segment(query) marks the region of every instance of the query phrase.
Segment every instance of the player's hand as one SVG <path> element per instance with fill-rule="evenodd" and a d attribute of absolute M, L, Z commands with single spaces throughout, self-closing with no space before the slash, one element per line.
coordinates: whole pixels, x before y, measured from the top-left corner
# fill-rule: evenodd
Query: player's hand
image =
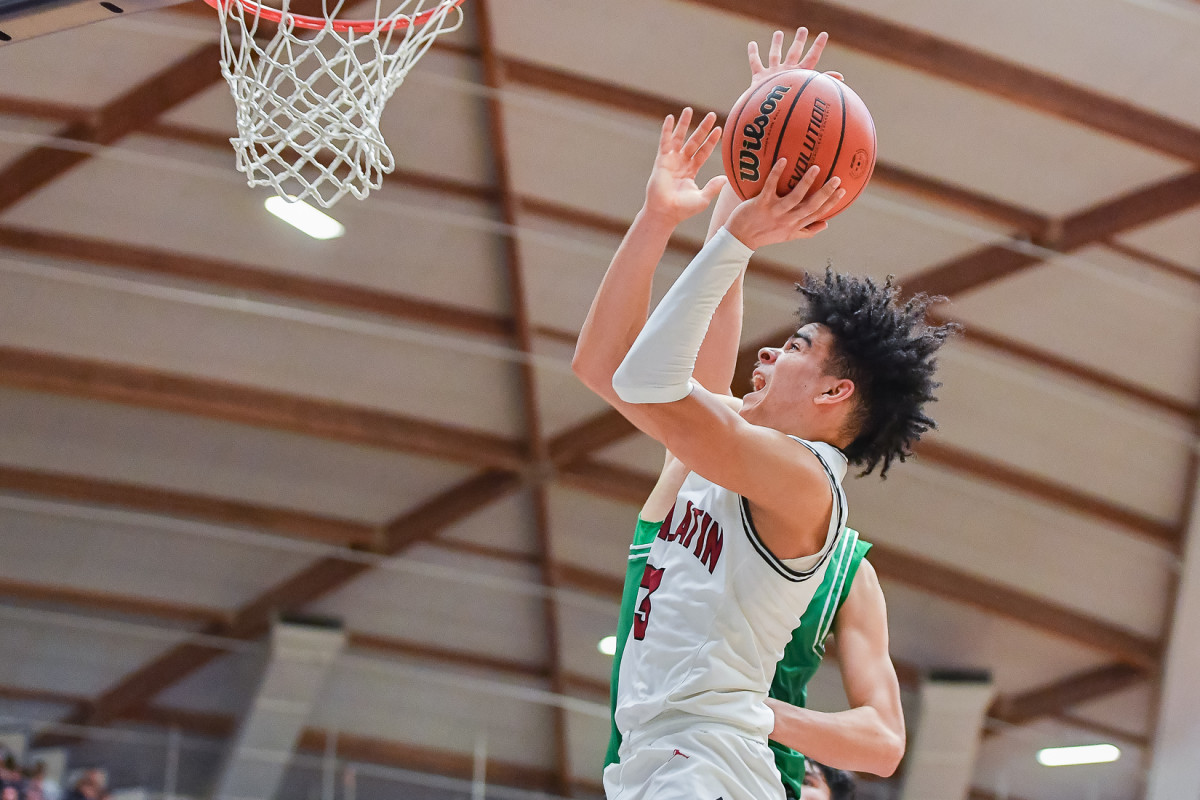
<path fill-rule="evenodd" d="M 785 56 L 783 52 L 784 33 L 778 30 L 774 32 L 769 49 L 767 65 L 762 64 L 757 42 L 751 41 L 748 45 L 748 53 L 751 72 L 751 86 L 757 85 L 760 81 L 775 73 L 796 68 L 815 70 L 828 40 L 828 35 L 824 32 L 819 33 L 806 54 L 804 50 L 808 34 L 807 28 L 801 26 L 796 32 L 794 39 Z M 832 71 L 825 73 L 839 80 L 843 80 L 841 73 Z"/>
<path fill-rule="evenodd" d="M 692 118 L 692 108 L 684 108 L 676 122 L 671 114 L 663 122 L 658 151 L 646 191 L 646 211 L 660 216 L 676 224 L 704 210 L 718 194 L 727 181 L 723 175 L 712 178 L 702 188 L 695 182 L 698 172 L 720 141 L 721 129 L 716 126 L 716 116 L 713 112 L 706 115 L 688 136 L 688 131 Z"/>
<path fill-rule="evenodd" d="M 820 168 L 811 166 L 792 190 L 780 198 L 776 192 L 788 168 L 786 159 L 779 159 L 769 173 L 759 194 L 737 205 L 725 226 L 732 235 L 748 247 L 755 250 L 770 244 L 809 238 L 826 229 L 827 224 L 824 220 L 845 195 L 845 190 L 840 188 L 840 178 L 835 176 L 805 199 L 805 196 L 817 181 Z"/>

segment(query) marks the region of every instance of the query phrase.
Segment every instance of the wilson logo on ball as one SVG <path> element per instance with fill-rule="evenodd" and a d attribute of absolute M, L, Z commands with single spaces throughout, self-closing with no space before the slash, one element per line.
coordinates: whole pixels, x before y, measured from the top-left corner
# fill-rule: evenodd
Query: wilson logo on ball
<path fill-rule="evenodd" d="M 761 161 L 757 153 L 762 147 L 762 142 L 770 121 L 770 115 L 778 109 L 778 103 L 792 87 L 779 85 L 773 88 L 759 105 L 759 115 L 743 126 L 743 137 L 742 146 L 739 156 L 739 173 L 742 180 L 759 181 Z"/>

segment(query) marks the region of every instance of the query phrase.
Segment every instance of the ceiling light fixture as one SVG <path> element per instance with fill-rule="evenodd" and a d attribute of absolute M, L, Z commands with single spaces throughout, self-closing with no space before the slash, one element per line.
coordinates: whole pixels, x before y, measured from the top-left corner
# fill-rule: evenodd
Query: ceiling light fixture
<path fill-rule="evenodd" d="M 303 201 L 291 202 L 279 196 L 273 196 L 266 199 L 264 205 L 267 211 L 313 238 L 324 240 L 340 237 L 346 231 L 341 223 Z"/>
<path fill-rule="evenodd" d="M 1050 748 L 1039 750 L 1036 756 L 1038 763 L 1047 766 L 1062 766 L 1105 763 L 1116 761 L 1120 756 L 1120 749 L 1110 744 L 1097 744 L 1093 745 Z"/>
<path fill-rule="evenodd" d="M 616 654 L 616 637 L 611 635 L 603 638 L 597 643 L 597 648 L 602 654 L 612 656 Z"/>

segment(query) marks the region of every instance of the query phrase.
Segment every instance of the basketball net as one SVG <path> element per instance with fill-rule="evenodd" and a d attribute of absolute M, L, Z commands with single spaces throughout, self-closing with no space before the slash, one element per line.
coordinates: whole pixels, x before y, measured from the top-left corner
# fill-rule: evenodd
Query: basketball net
<path fill-rule="evenodd" d="M 204 0 L 218 9 L 222 23 L 222 73 L 230 86 L 235 104 L 238 136 L 230 140 L 235 149 L 237 169 L 246 174 L 250 186 L 268 185 L 290 202 L 310 198 L 327 208 L 349 193 L 362 200 L 395 168 L 395 160 L 381 133 L 380 118 L 386 102 L 438 36 L 456 30 L 462 24 L 461 0 L 390 0 L 399 7 L 382 15 L 381 0 L 375 0 L 375 20 L 340 21 L 335 18 L 346 0 L 323 0 L 323 18 L 291 13 L 288 0 L 278 9 L 266 8 L 250 0 Z"/>

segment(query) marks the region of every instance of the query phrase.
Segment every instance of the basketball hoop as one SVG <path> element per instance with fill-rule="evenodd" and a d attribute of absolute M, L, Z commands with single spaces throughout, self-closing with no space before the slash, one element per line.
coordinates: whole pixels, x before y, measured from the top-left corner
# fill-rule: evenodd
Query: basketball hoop
<path fill-rule="evenodd" d="M 384 14 L 381 0 L 375 0 L 375 19 L 341 20 L 336 18 L 347 0 L 323 0 L 323 18 L 291 13 L 291 0 L 283 0 L 279 9 L 265 7 L 252 0 L 204 0 L 218 10 L 222 23 L 222 73 L 230 85 L 235 104 L 238 136 L 230 140 L 235 148 L 237 169 L 246 174 L 250 186 L 268 185 L 290 202 L 310 198 L 327 208 L 349 193 L 363 200 L 396 165 L 378 125 L 386 102 L 438 36 L 458 29 L 462 21 L 461 0 L 389 0 L 399 6 Z"/>

